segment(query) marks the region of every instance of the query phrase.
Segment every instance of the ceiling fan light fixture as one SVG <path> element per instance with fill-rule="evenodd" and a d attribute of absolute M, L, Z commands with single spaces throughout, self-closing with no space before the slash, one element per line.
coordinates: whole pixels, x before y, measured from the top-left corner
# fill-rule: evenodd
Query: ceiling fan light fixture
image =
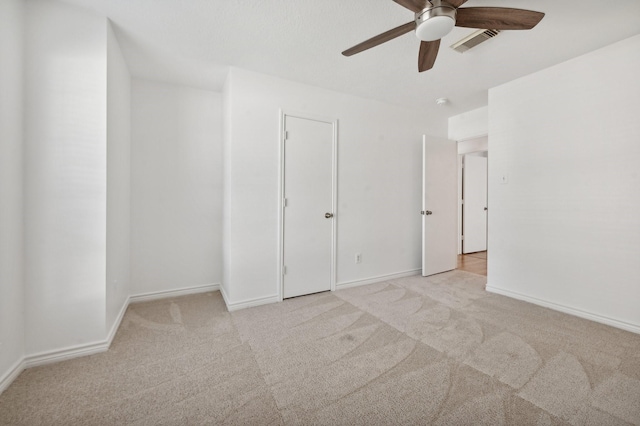
<path fill-rule="evenodd" d="M 445 36 L 454 28 L 456 21 L 456 9 L 445 2 L 439 2 L 433 1 L 434 6 L 426 9 L 416 14 L 416 28 L 415 33 L 417 38 L 423 41 L 433 41 L 438 40 Z"/>
<path fill-rule="evenodd" d="M 449 17 L 445 16 L 438 16 L 431 18 L 427 21 L 422 22 L 416 29 L 416 34 L 417 38 L 423 41 L 433 41 L 438 40 L 447 35 L 453 28 L 455 24 L 455 21 Z"/>
<path fill-rule="evenodd" d="M 452 31 L 455 26 L 469 28 L 493 28 L 489 30 L 483 30 L 482 33 L 488 36 L 493 36 L 503 30 L 525 30 L 534 28 L 546 14 L 530 10 L 501 7 L 473 7 L 459 8 L 468 0 L 392 0 L 415 14 L 413 20 L 370 38 L 342 52 L 343 56 L 350 56 L 389 41 L 413 31 L 419 40 L 418 67 L 418 72 L 423 72 L 432 69 L 438 54 L 442 38 Z M 466 40 L 462 42 L 465 47 L 470 48 Z"/>

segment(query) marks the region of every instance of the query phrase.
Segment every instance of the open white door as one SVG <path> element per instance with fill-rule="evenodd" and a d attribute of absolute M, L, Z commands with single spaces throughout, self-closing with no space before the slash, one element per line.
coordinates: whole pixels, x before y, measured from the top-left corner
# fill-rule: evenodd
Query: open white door
<path fill-rule="evenodd" d="M 456 143 L 446 140 L 428 138 L 423 135 L 423 192 L 422 215 L 422 275 L 427 276 L 455 269 L 457 264 L 457 148 Z"/>
<path fill-rule="evenodd" d="M 472 253 L 487 250 L 487 157 L 466 154 L 464 158 L 463 181 L 463 197 L 464 201 L 463 208 L 463 253 Z"/>

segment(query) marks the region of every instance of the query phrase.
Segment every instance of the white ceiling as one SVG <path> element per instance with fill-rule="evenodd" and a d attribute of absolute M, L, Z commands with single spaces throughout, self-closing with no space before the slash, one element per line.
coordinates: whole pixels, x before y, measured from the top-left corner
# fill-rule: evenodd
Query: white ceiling
<path fill-rule="evenodd" d="M 316 86 L 424 110 L 426 117 L 444 118 L 487 105 L 487 89 L 640 33 L 640 0 L 618 0 L 614 2 L 598 0 L 470 0 L 462 7 L 485 6 L 513 7 L 544 12 L 546 16 L 534 30 L 505 32 L 464 54 L 456 53 L 448 47 L 474 30 L 466 28 L 456 28 L 443 39 L 434 69 L 423 73 L 417 73 L 418 39 L 411 33 L 349 58 L 341 56 L 341 51 L 370 37 L 414 19 L 413 13 L 389 0 L 64 0 L 107 16 L 112 22 L 133 76 L 218 90 L 222 87 L 228 66 L 235 66 Z M 447 97 L 452 101 L 447 107 L 437 107 L 434 100 L 440 97 Z"/>

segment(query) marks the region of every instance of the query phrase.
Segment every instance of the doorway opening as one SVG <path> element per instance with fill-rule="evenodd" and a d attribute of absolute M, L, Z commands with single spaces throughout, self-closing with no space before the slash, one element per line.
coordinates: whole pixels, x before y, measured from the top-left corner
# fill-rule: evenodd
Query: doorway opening
<path fill-rule="evenodd" d="M 488 206 L 487 178 L 488 150 L 488 136 L 484 136 L 458 142 L 458 261 L 457 268 L 482 275 L 487 275 L 487 228 Z"/>
<path fill-rule="evenodd" d="M 467 254 L 458 254 L 457 269 L 458 269 L 477 274 L 487 276 L 487 250 L 482 252 L 478 252 Z"/>

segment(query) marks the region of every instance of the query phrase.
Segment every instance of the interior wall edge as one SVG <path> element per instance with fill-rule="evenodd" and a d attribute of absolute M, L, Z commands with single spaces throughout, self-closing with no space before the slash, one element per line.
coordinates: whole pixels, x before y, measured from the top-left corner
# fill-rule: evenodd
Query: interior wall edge
<path fill-rule="evenodd" d="M 75 358 L 105 352 L 109 349 L 121 324 L 127 309 L 130 303 L 131 298 L 129 295 L 120 309 L 118 314 L 105 339 L 100 341 L 85 344 L 70 346 L 65 348 L 48 351 L 30 355 L 28 353 L 24 358 L 24 369 L 42 365 L 50 364 Z"/>
<path fill-rule="evenodd" d="M 225 289 L 225 286 L 221 284 L 219 290 L 220 292 L 226 307 L 228 311 L 232 311 L 229 308 L 230 303 L 229 298 Z"/>
<path fill-rule="evenodd" d="M 130 303 L 130 296 L 127 297 L 121 308 L 118 313 L 108 333 L 106 339 L 109 343 L 109 347 L 110 346 L 118 330 L 123 319 L 127 309 Z"/>
<path fill-rule="evenodd" d="M 225 291 L 221 291 L 224 300 L 228 311 L 230 312 L 243 309 L 269 304 L 280 302 L 279 294 L 243 300 L 234 302 L 230 301 Z"/>
<path fill-rule="evenodd" d="M 1 0 L 0 6 L 0 243 L 0 392 L 6 388 L 6 384 L 20 372 L 25 349 L 24 328 L 25 321 L 24 310 L 24 205 L 24 80 L 25 4 L 20 0 Z"/>

